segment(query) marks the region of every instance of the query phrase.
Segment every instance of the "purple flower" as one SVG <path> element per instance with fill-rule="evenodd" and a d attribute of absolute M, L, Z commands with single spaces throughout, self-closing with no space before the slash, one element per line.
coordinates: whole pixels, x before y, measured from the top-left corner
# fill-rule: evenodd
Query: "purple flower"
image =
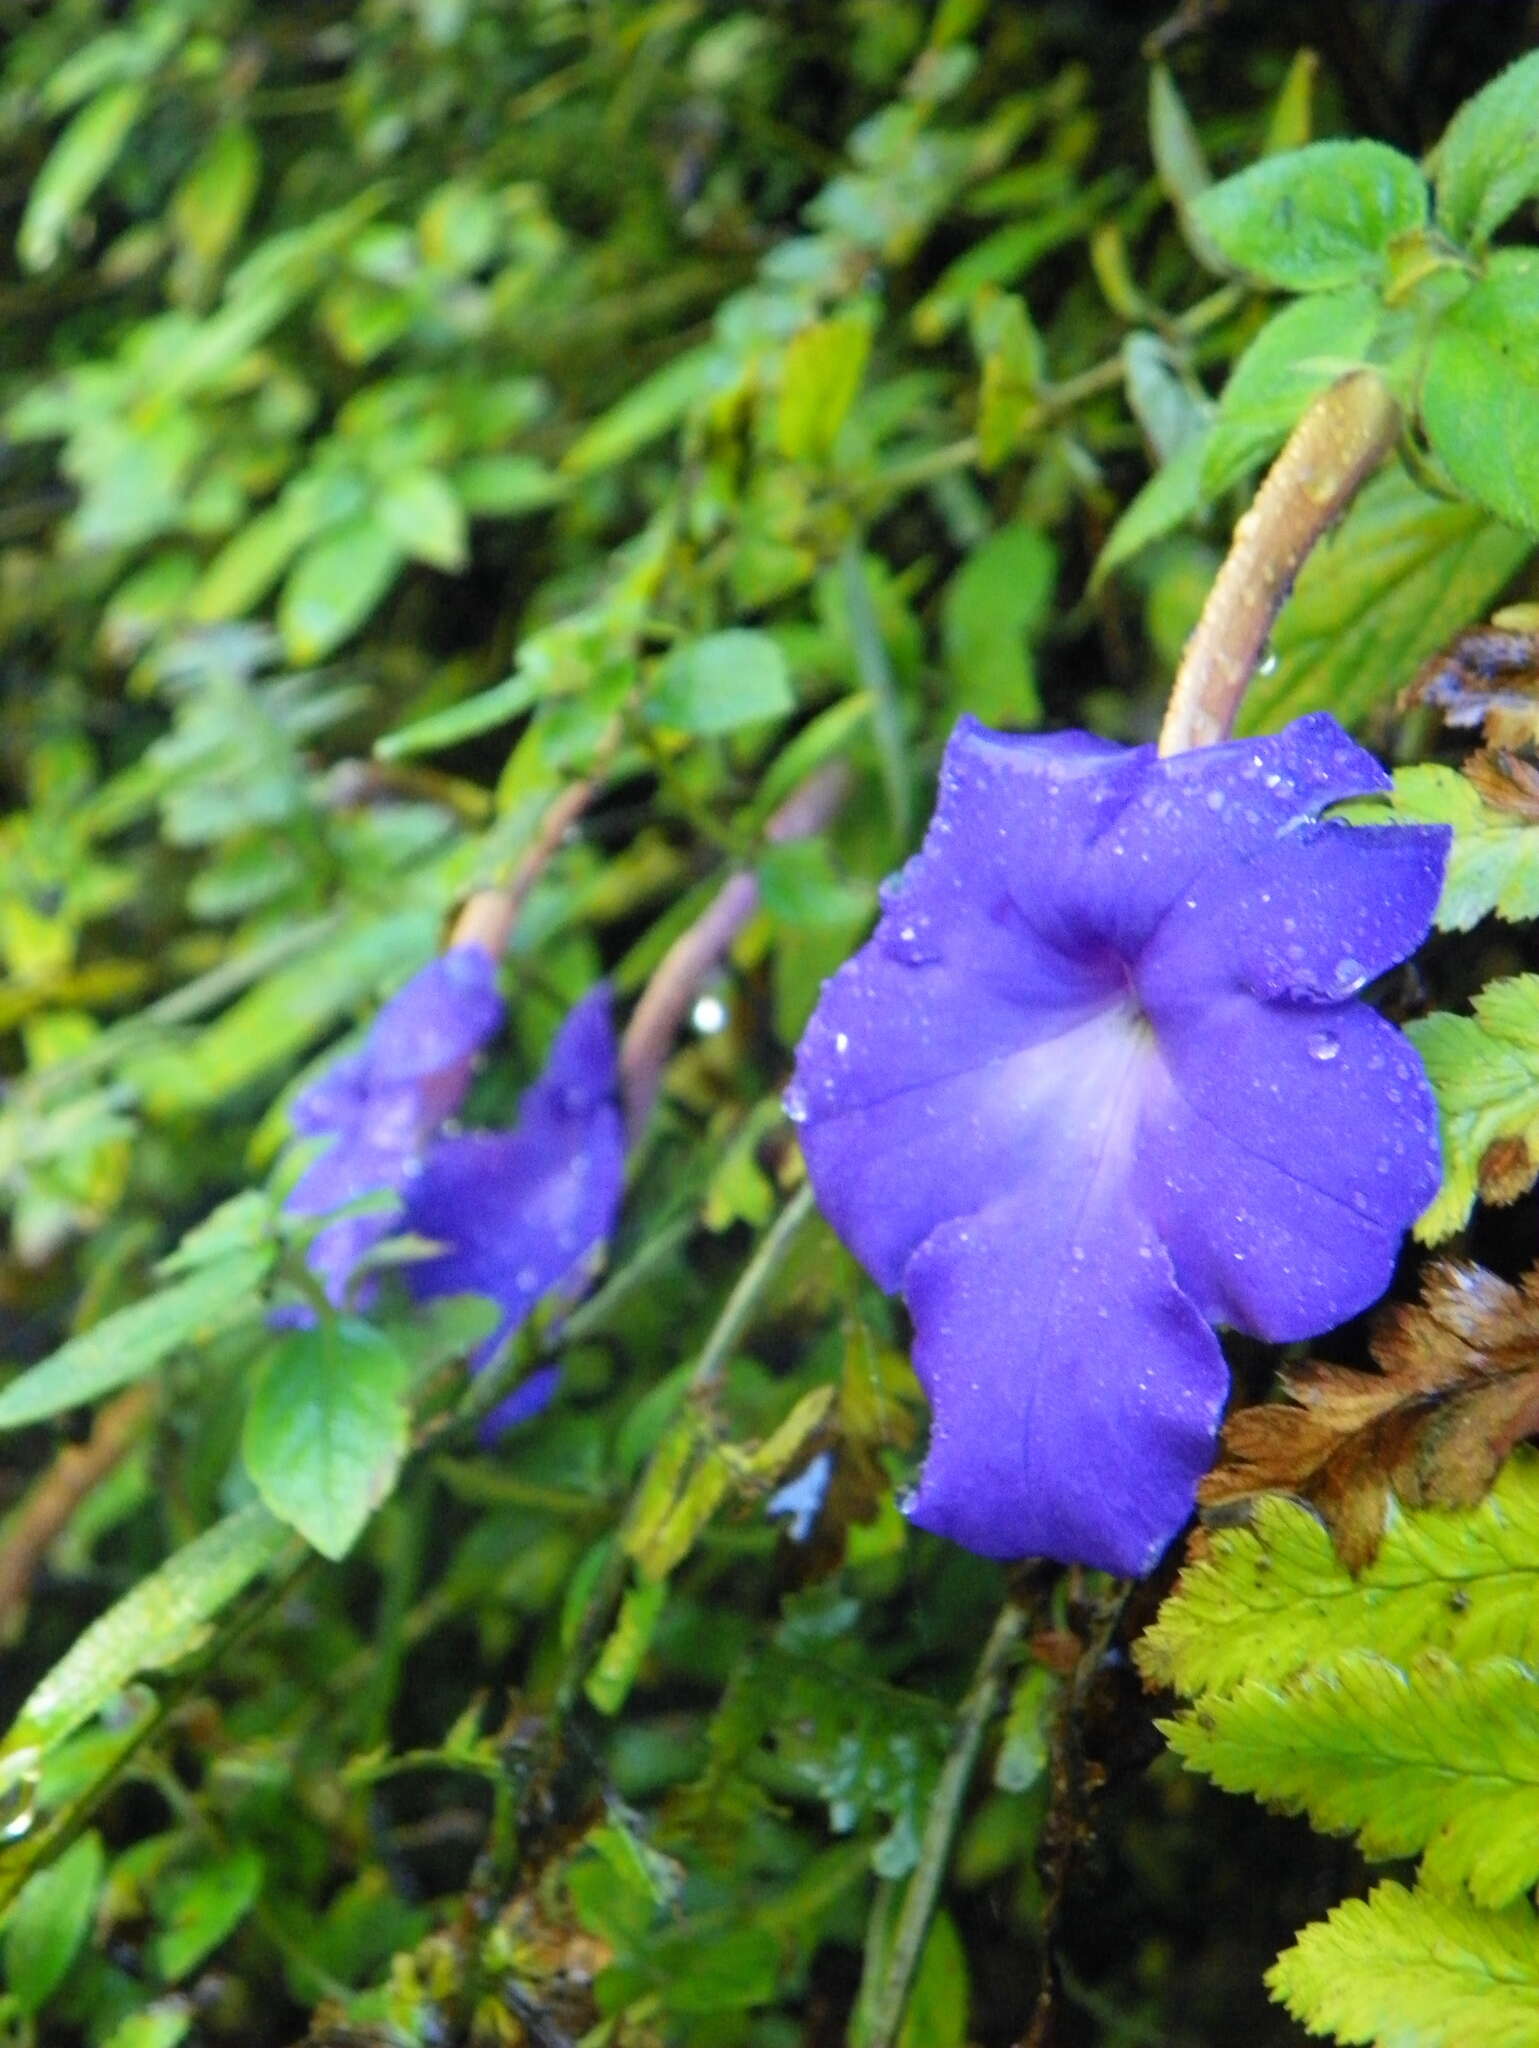
<path fill-rule="evenodd" d="M 406 1286 L 419 1301 L 458 1292 L 489 1295 L 501 1311 L 497 1325 L 470 1361 L 480 1366 L 516 1331 L 542 1296 L 556 1291 L 569 1301 L 579 1295 L 618 1216 L 624 1172 L 624 1131 L 618 1096 L 617 1048 L 607 987 L 598 986 L 574 1006 L 555 1037 L 545 1071 L 523 1096 L 518 1123 L 510 1131 L 441 1135 L 440 1126 L 462 1101 L 475 1058 L 503 1021 L 491 956 L 474 946 L 455 948 L 434 960 L 381 1009 L 361 1049 L 335 1063 L 296 1098 L 290 1114 L 297 1133 L 333 1140 L 297 1181 L 284 1206 L 296 1214 L 321 1215 L 375 1193 L 394 1197 L 388 1208 L 324 1225 L 306 1253 L 331 1302 L 343 1304 L 360 1260 L 380 1239 L 404 1231 L 435 1241 L 442 1250 L 403 1269 Z M 493 1436 L 540 1410 L 555 1390 L 556 1370 L 535 1372 L 492 1412 L 484 1428 Z M 280 1311 L 286 1322 L 311 1320 L 307 1309 Z"/>
<path fill-rule="evenodd" d="M 401 1196 L 418 1168 L 427 1145 L 463 1098 L 477 1054 L 502 1025 L 503 1009 L 492 959 L 483 949 L 457 947 L 435 958 L 381 1008 L 360 1050 L 336 1062 L 297 1096 L 289 1112 L 294 1130 L 302 1137 L 330 1136 L 332 1143 L 304 1172 L 287 1197 L 284 1208 L 298 1215 L 322 1215 L 374 1193 L 395 1195 L 395 1206 L 328 1224 L 313 1238 L 306 1257 L 333 1304 L 342 1305 L 357 1264 L 377 1242 L 401 1228 Z"/>
<path fill-rule="evenodd" d="M 507 1132 L 478 1132 L 440 1139 L 407 1189 L 404 1228 L 447 1247 L 439 1256 L 406 1268 L 407 1284 L 420 1300 L 459 1292 L 491 1296 L 502 1308 L 500 1322 L 471 1361 L 480 1365 L 523 1323 L 540 1298 L 555 1292 L 571 1300 L 583 1291 L 601 1245 L 612 1233 L 619 1211 L 624 1171 L 624 1131 L 618 1096 L 617 1048 L 607 987 L 599 985 L 573 1007 L 555 1037 L 545 1070 L 522 1098 L 517 1125 Z M 488 1420 L 494 1433 L 542 1407 L 556 1383 L 553 1370 L 531 1376 Z"/>
<path fill-rule="evenodd" d="M 1216 1322 L 1277 1342 L 1311 1336 L 1371 1303 L 1387 1286 L 1403 1233 L 1440 1183 L 1435 1107 L 1415 1051 L 1356 993 L 1425 937 L 1439 893 L 1449 836 L 1443 829 L 1315 822 L 1323 806 L 1390 786 L 1381 768 L 1323 714 L 1268 737 L 1162 758 L 1078 733 L 1015 739 L 964 719 L 947 748 L 937 810 L 920 854 L 887 887 L 877 932 L 823 988 L 787 1099 L 823 1210 L 884 1288 L 902 1291 L 915 1321 L 915 1366 L 935 1412 L 929 1455 L 908 1512 L 916 1522 L 990 1556 L 1047 1555 L 1131 1574 L 1147 1570 L 1189 1515 L 1227 1390 Z"/>

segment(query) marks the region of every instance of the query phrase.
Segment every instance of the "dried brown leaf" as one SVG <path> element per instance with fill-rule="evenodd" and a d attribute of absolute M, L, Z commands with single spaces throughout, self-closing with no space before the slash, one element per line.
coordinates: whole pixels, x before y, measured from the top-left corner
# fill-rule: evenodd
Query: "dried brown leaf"
<path fill-rule="evenodd" d="M 1439 709 L 1447 726 L 1458 728 L 1484 727 L 1492 745 L 1521 745 L 1539 740 L 1539 632 L 1492 623 L 1465 632 L 1424 664 L 1400 698 L 1402 708 L 1424 704 Z"/>
<path fill-rule="evenodd" d="M 1464 773 L 1476 787 L 1483 801 L 1493 808 L 1515 816 L 1526 823 L 1539 823 L 1539 766 L 1505 749 L 1482 749 L 1465 762 Z"/>
<path fill-rule="evenodd" d="M 1431 1268 L 1420 1305 L 1394 1306 L 1380 1319 L 1371 1342 L 1378 1373 L 1314 1362 L 1282 1377 L 1284 1400 L 1238 1411 L 1225 1426 L 1222 1460 L 1198 1490 L 1202 1507 L 1212 1509 L 1266 1492 L 1285 1492 L 1306 1502 L 1322 1517 L 1347 1568 L 1356 1573 L 1377 1554 L 1391 1493 L 1407 1506 L 1469 1506 L 1483 1497 L 1515 1443 L 1539 1430 L 1539 1266 L 1516 1286 L 1477 1266 L 1448 1261 Z"/>

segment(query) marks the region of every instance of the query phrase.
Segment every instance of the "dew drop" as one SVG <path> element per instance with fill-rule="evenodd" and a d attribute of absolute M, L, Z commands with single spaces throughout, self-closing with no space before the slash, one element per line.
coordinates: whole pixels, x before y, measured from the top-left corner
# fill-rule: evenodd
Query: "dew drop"
<path fill-rule="evenodd" d="M 1337 961 L 1334 970 L 1334 976 L 1337 986 L 1345 992 L 1349 992 L 1363 985 L 1367 975 L 1361 963 L 1353 957 L 1346 956 Z"/>
<path fill-rule="evenodd" d="M 1267 677 L 1273 674 L 1277 670 L 1279 658 L 1275 649 L 1268 647 L 1257 664 L 1256 673 L 1259 677 Z"/>
<path fill-rule="evenodd" d="M 1327 1062 L 1335 1059 L 1340 1051 L 1340 1040 L 1336 1033 L 1328 1030 L 1318 1030 L 1309 1034 L 1305 1042 L 1305 1050 L 1310 1058 L 1319 1062 Z"/>
<path fill-rule="evenodd" d="M 1218 789 L 1208 791 L 1205 800 L 1208 808 L 1216 812 L 1222 810 L 1226 800 L 1224 792 Z"/>
<path fill-rule="evenodd" d="M 850 1040 L 847 1033 L 842 1031 L 835 1034 L 834 1044 L 835 1052 L 841 1056 L 848 1052 Z"/>
<path fill-rule="evenodd" d="M 786 1115 L 791 1122 L 799 1125 L 806 1122 L 809 1114 L 809 1108 L 804 1091 L 798 1084 L 793 1083 L 785 1092 L 782 1098 L 782 1105 Z"/>

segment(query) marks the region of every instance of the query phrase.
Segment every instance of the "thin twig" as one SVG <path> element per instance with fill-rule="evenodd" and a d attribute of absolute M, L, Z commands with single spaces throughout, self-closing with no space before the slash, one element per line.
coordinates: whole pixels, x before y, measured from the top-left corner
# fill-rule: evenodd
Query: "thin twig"
<path fill-rule="evenodd" d="M 1159 742 L 1160 754 L 1169 755 L 1228 738 L 1279 611 L 1309 553 L 1392 449 L 1400 428 L 1399 406 L 1376 371 L 1360 369 L 1343 378 L 1317 397 L 1304 413 L 1240 522 L 1179 667 Z"/>
<path fill-rule="evenodd" d="M 705 911 L 673 942 L 647 984 L 622 1038 L 619 1062 L 627 1125 L 634 1139 L 646 1122 L 675 1039 L 702 986 L 756 912 L 760 887 L 753 873 L 742 871 L 729 877 Z M 775 844 L 810 836 L 829 824 L 845 795 L 848 779 L 844 768 L 834 764 L 815 773 L 772 815 L 765 828 L 766 841 Z"/>
<path fill-rule="evenodd" d="M 139 1437 L 154 1405 L 154 1389 L 140 1384 L 119 1395 L 99 1412 L 86 1442 L 61 1448 L 47 1472 L 33 1486 L 0 1540 L 0 1641 L 8 1640 L 27 1605 L 36 1575 L 51 1547 L 92 1492 L 117 1468 Z"/>
<path fill-rule="evenodd" d="M 918 1858 L 908 1883 L 862 2035 L 863 2048 L 891 2048 L 896 2040 L 925 1939 L 931 1923 L 972 1776 L 987 1728 L 1001 1704 L 1006 1680 L 1028 1620 L 1027 1611 L 1012 1601 L 1003 1606 L 958 1713 L 953 1740 L 928 1807 Z"/>

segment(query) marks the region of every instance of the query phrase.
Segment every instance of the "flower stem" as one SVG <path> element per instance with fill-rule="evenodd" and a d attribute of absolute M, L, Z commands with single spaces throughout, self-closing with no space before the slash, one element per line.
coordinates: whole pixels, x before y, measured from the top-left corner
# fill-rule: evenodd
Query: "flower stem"
<path fill-rule="evenodd" d="M 706 977 L 714 970 L 758 908 L 760 884 L 751 872 L 744 870 L 730 876 L 704 911 L 673 943 L 654 972 L 633 1013 L 622 1039 L 619 1062 L 627 1125 L 634 1138 L 645 1123 L 657 1093 L 663 1068 L 676 1036 Z M 810 836 L 829 824 L 843 799 L 848 784 L 847 772 L 836 763 L 811 775 L 768 820 L 764 836 L 771 845 Z"/>
<path fill-rule="evenodd" d="M 1000 1705 L 1008 1673 L 1027 1622 L 1027 1612 L 1012 1601 L 1002 1607 L 958 1714 L 954 1737 L 929 1804 L 918 1859 L 907 1886 L 861 2033 L 861 2048 L 893 2048 L 939 1894 L 964 1803 L 987 1727 Z"/>
<path fill-rule="evenodd" d="M 1354 370 L 1319 395 L 1304 413 L 1241 520 L 1179 667 L 1159 742 L 1159 753 L 1166 756 L 1228 738 L 1275 621 L 1307 556 L 1393 447 L 1400 427 L 1399 406 L 1376 371 Z"/>

